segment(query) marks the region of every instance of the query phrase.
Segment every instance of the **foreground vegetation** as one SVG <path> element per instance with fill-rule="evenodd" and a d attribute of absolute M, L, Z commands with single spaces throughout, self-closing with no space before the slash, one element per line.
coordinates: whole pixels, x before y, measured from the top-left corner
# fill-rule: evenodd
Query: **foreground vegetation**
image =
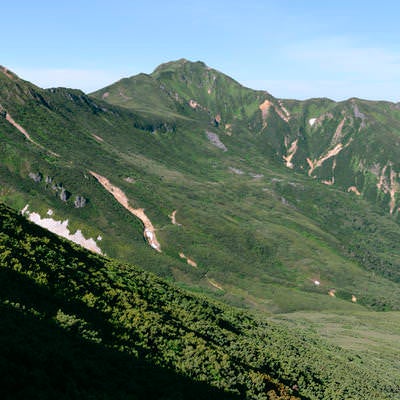
<path fill-rule="evenodd" d="M 1 386 L 6 398 L 97 398 L 182 398 L 193 397 L 275 399 L 334 399 L 399 398 L 399 387 L 382 372 L 369 367 L 367 360 L 320 340 L 312 333 L 288 329 L 286 325 L 270 321 L 264 317 L 255 317 L 186 292 L 151 274 L 130 265 L 103 258 L 83 250 L 28 222 L 1 204 L 0 211 L 1 319 Z"/>
<path fill-rule="evenodd" d="M 303 102 L 276 99 L 268 93 L 246 89 L 230 78 L 201 64 L 181 60 L 160 66 L 153 74 L 130 77 L 89 96 L 77 90 L 59 88 L 44 90 L 0 69 L 0 200 L 20 211 L 29 203 L 29 210 L 60 221 L 68 219 L 71 232 L 81 229 L 85 236 L 95 238 L 107 258 L 86 252 L 28 223 L 5 206 L 0 207 L 0 282 L 1 398 L 210 398 L 399 399 L 399 366 L 400 254 L 398 132 L 400 128 L 400 110 L 397 104 L 352 99 L 341 103 L 319 98 Z M 143 225 L 103 188 L 89 171 L 97 172 L 123 191 L 133 208 L 144 208 L 155 228 L 163 252 L 155 252 L 143 238 Z M 242 312 L 225 305 L 240 306 Z M 77 197 L 85 200 L 76 206 Z"/>

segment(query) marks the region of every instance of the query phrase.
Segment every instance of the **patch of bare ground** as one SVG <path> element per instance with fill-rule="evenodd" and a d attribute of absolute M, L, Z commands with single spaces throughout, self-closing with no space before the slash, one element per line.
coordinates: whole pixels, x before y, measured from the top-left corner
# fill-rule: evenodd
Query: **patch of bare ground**
<path fill-rule="evenodd" d="M 121 90 L 119 93 L 120 97 L 121 97 L 126 100 L 130 100 L 133 98 L 128 96 L 126 96 Z"/>
<path fill-rule="evenodd" d="M 349 192 L 353 192 L 354 193 L 358 196 L 362 195 L 361 194 L 357 188 L 356 186 L 352 186 L 350 187 L 349 187 L 347 191 Z"/>
<path fill-rule="evenodd" d="M 176 217 L 177 210 L 174 210 L 169 216 L 173 225 L 181 226 L 181 224 L 177 222 Z"/>
<path fill-rule="evenodd" d="M 278 109 L 276 106 L 275 108 L 279 116 L 286 122 L 288 122 L 290 118 L 290 114 L 288 110 L 287 110 L 283 104 L 282 100 L 279 100 L 278 103 L 280 108 Z"/>
<path fill-rule="evenodd" d="M 283 159 L 285 160 L 287 168 L 293 169 L 294 166 L 292 162 L 293 157 L 297 151 L 298 147 L 298 138 L 291 143 L 290 147 L 287 152 L 287 153 L 286 157 L 284 154 Z M 285 144 L 287 148 L 287 146 L 286 141 L 285 139 Z"/>
<path fill-rule="evenodd" d="M 398 180 L 399 175 L 393 168 L 393 164 L 390 160 L 381 170 L 379 164 L 374 165 L 371 169 L 371 172 L 375 174 L 378 178 L 377 189 L 385 194 L 389 193 L 390 196 L 389 207 L 390 214 L 393 214 L 396 206 L 396 195 L 400 190 L 400 186 Z M 390 169 L 389 177 L 386 176 L 386 172 L 389 167 Z"/>
<path fill-rule="evenodd" d="M 14 78 L 14 77 L 9 71 L 6 67 L 1 66 L 0 69 L 0 71 L 6 75 L 9 79 L 13 80 Z"/>
<path fill-rule="evenodd" d="M 317 159 L 312 160 L 309 158 L 306 159 L 308 164 L 310 168 L 307 175 L 311 176 L 314 170 L 319 167 L 327 160 L 337 155 L 345 148 L 350 144 L 352 140 L 350 138 L 349 142 L 347 142 L 344 146 L 342 143 L 338 143 L 334 148 L 327 151 L 327 152 Z"/>
<path fill-rule="evenodd" d="M 104 142 L 104 140 L 99 136 L 95 134 L 92 134 L 93 137 L 99 142 Z"/>
<path fill-rule="evenodd" d="M 335 173 L 336 163 L 337 165 L 336 159 L 334 159 L 332 165 L 332 178 L 329 180 L 324 180 L 321 182 L 327 185 L 333 185 L 335 182 Z"/>
<path fill-rule="evenodd" d="M 188 265 L 190 265 L 196 268 L 197 268 L 197 264 L 194 260 L 189 257 L 188 257 L 182 252 L 179 253 L 180 258 L 185 259 Z"/>
<path fill-rule="evenodd" d="M 91 175 L 95 177 L 100 184 L 126 209 L 132 214 L 141 220 L 144 226 L 144 236 L 147 241 L 150 245 L 152 247 L 159 252 L 161 252 L 161 247 L 156 237 L 155 229 L 149 218 L 147 216 L 142 208 L 135 209 L 129 205 L 129 201 L 127 197 L 123 191 L 119 188 L 110 183 L 108 179 L 92 171 L 89 171 Z"/>
<path fill-rule="evenodd" d="M 6 120 L 13 126 L 21 133 L 25 136 L 28 141 L 45 151 L 54 156 L 59 157 L 61 157 L 56 153 L 46 148 L 33 140 L 28 132 L 19 124 L 14 120 L 8 112 L 6 114 Z"/>
<path fill-rule="evenodd" d="M 230 124 L 225 124 L 225 134 L 229 136 L 233 135 L 232 134 L 232 125 Z"/>
<path fill-rule="evenodd" d="M 335 132 L 331 142 L 331 145 L 335 145 L 341 140 L 342 136 L 342 132 L 344 124 L 346 120 L 345 116 L 343 119 L 338 125 Z"/>
<path fill-rule="evenodd" d="M 195 101 L 191 99 L 189 101 L 189 106 L 194 109 L 196 109 L 198 107 L 198 103 Z"/>
<path fill-rule="evenodd" d="M 266 121 L 269 111 L 270 107 L 272 106 L 272 102 L 268 100 L 266 100 L 261 104 L 260 103 L 259 108 L 261 111 L 263 123 L 263 125 L 264 129 L 267 125 L 267 121 Z"/>
<path fill-rule="evenodd" d="M 223 287 L 214 280 L 206 276 L 206 279 L 209 284 L 215 288 L 222 291 L 224 290 Z"/>

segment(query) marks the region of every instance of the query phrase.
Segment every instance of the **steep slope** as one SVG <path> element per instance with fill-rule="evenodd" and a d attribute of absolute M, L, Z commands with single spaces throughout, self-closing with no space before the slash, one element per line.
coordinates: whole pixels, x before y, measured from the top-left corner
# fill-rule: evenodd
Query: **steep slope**
<path fill-rule="evenodd" d="M 399 166 L 399 145 L 400 112 L 398 104 L 386 102 L 377 102 L 352 99 L 344 102 L 338 103 L 313 100 L 304 102 L 286 101 L 286 105 L 291 115 L 290 124 L 292 134 L 284 138 L 286 142 L 285 148 L 288 149 L 288 143 L 296 143 L 296 152 L 292 157 L 292 168 L 305 172 L 311 177 L 319 179 L 324 184 L 336 186 L 342 190 L 350 191 L 379 206 L 383 212 L 398 218 Z"/>
<path fill-rule="evenodd" d="M 355 142 L 346 123 L 331 121 L 338 142 L 326 147 L 333 137 L 312 141 L 312 137 L 298 135 L 305 109 L 318 115 L 334 109 L 340 114 L 341 105 L 328 100 L 313 100 L 305 103 L 275 99 L 266 92 L 257 92 L 243 87 L 228 77 L 199 63 L 180 61 L 163 65 L 145 79 L 141 76 L 124 81 L 128 94 L 137 103 L 126 103 L 123 108 L 70 89 L 40 89 L 14 76 L 3 75 L 4 84 L 0 88 L 0 100 L 3 110 L 0 126 L 2 161 L 0 165 L 0 198 L 16 208 L 30 211 L 29 218 L 65 226 L 67 219 L 70 236 L 79 229 L 86 240 L 94 240 L 102 253 L 132 261 L 143 267 L 182 284 L 237 305 L 276 312 L 307 310 L 400 309 L 400 255 L 397 245 L 400 235 L 395 212 L 391 215 L 366 195 L 357 196 L 357 187 L 348 193 L 348 185 L 340 186 L 337 175 L 333 185 L 325 185 L 312 177 L 334 159 L 344 168 L 339 159 Z M 162 252 L 155 252 L 145 231 L 149 221 Z M 106 89 L 110 94 L 104 98 L 110 102 L 119 91 L 118 83 Z M 173 224 L 169 216 L 175 211 L 178 223 Z M 136 216 L 131 210 L 143 210 Z M 357 116 L 364 112 L 359 105 Z M 314 169 L 309 177 L 310 162 Z"/>
<path fill-rule="evenodd" d="M 245 88 L 231 78 L 207 66 L 201 62 L 193 63 L 181 58 L 181 60 L 160 65 L 151 75 L 142 74 L 121 80 L 92 94 L 96 98 L 105 100 L 110 103 L 136 110 L 146 110 L 161 115 L 165 118 L 173 113 L 185 116 L 224 128 L 229 135 L 233 126 L 241 121 L 247 122 L 258 110 L 261 103 L 268 99 L 273 99 L 265 92 L 258 92 Z"/>
<path fill-rule="evenodd" d="M 387 102 L 377 102 L 354 99 L 338 103 L 327 99 L 314 99 L 302 102 L 291 100 L 276 99 L 266 92 L 252 90 L 244 87 L 227 76 L 199 62 L 193 63 L 183 59 L 160 65 L 151 75 L 140 75 L 124 79 L 97 92 L 93 96 L 124 107 L 136 109 L 138 103 L 143 101 L 149 108 L 160 114 L 171 112 L 183 114 L 200 121 L 205 121 L 218 128 L 220 133 L 229 135 L 246 133 L 248 141 L 255 132 L 263 138 L 252 138 L 252 145 L 259 146 L 266 156 L 273 155 L 289 168 L 302 171 L 328 185 L 335 185 L 340 188 L 363 196 L 370 201 L 379 205 L 385 212 L 398 217 L 399 165 L 398 133 L 400 126 L 400 105 Z M 129 94 L 129 99 L 121 95 L 123 91 Z M 148 89 L 149 81 L 152 88 Z"/>
<path fill-rule="evenodd" d="M 236 310 L 190 294 L 158 278 L 135 267 L 100 257 L 75 246 L 30 223 L 0 203 L 0 247 L 1 301 L 0 310 L 2 321 L 0 332 L 1 352 L 0 375 L 2 398 L 50 397 L 111 398 L 184 398 L 189 395 L 200 398 L 310 399 L 327 398 L 332 399 L 399 398 L 399 388 L 384 371 L 371 368 L 373 360 L 361 357 L 320 340 L 311 332 L 300 329 L 293 330 L 263 317 L 252 317 Z"/>

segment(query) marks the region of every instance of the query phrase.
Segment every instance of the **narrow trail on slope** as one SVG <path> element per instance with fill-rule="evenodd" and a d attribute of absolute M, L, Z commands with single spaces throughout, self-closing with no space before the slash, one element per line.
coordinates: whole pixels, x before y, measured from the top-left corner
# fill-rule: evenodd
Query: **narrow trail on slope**
<path fill-rule="evenodd" d="M 20 132 L 26 137 L 26 139 L 43 150 L 47 151 L 50 154 L 57 157 L 60 157 L 60 155 L 50 150 L 45 148 L 45 147 L 38 143 L 33 140 L 28 132 L 19 124 L 14 120 L 8 112 L 6 114 L 6 120 L 12 125 Z"/>
<path fill-rule="evenodd" d="M 144 212 L 144 209 L 135 209 L 129 205 L 129 201 L 127 197 L 123 191 L 119 188 L 111 184 L 108 179 L 92 171 L 89 171 L 91 175 L 95 177 L 100 184 L 126 209 L 132 214 L 141 220 L 144 226 L 144 231 L 143 235 L 150 245 L 152 247 L 159 252 L 161 252 L 161 247 L 159 243 L 156 238 L 155 229 L 150 220 Z"/>
<path fill-rule="evenodd" d="M 210 285 L 211 285 L 215 288 L 219 290 L 224 291 L 223 287 L 215 281 L 213 279 L 206 277 L 207 280 Z"/>

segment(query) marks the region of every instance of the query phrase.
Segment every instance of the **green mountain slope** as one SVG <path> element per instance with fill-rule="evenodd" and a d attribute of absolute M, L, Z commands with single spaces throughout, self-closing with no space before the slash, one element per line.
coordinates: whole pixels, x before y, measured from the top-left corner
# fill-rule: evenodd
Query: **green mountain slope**
<path fill-rule="evenodd" d="M 220 133 L 242 135 L 245 131 L 248 139 L 261 148 L 265 156 L 275 155 L 276 159 L 291 169 L 302 171 L 328 185 L 333 185 L 363 196 L 391 214 L 397 216 L 398 210 L 398 132 L 400 120 L 400 106 L 395 103 L 367 101 L 355 99 L 337 103 L 328 99 L 313 99 L 302 102 L 298 101 L 277 99 L 265 92 L 252 90 L 244 87 L 227 76 L 199 62 L 194 63 L 183 59 L 161 65 L 150 75 L 140 75 L 124 79 L 93 94 L 96 98 L 104 98 L 107 102 L 135 110 L 139 101 L 145 103 L 158 114 L 169 111 L 187 115 L 199 121 L 206 121 L 217 126 Z M 255 139 L 254 134 L 263 137 Z"/>
<path fill-rule="evenodd" d="M 385 370 L 372 369 L 371 359 L 326 343 L 308 330 L 287 328 L 285 324 L 274 322 L 263 317 L 252 317 L 242 312 L 188 293 L 155 276 L 130 265 L 103 258 L 88 252 L 30 223 L 4 206 L 0 204 L 0 310 L 2 321 L 0 330 L 1 350 L 0 376 L 2 398 L 117 398 L 205 398 L 310 399 L 328 398 L 333 399 L 398 398 L 399 389 Z"/>
<path fill-rule="evenodd" d="M 394 126 L 397 113 L 395 105 L 355 101 L 342 104 L 323 99 L 303 102 L 277 100 L 265 92 L 252 91 L 203 64 L 182 60 L 160 66 L 153 74 L 124 79 L 124 96 L 132 97 L 132 103 L 119 94 L 122 81 L 90 97 L 77 90 L 61 89 L 43 90 L 8 73 L 1 73 L 0 102 L 2 111 L 0 125 L 2 161 L 0 165 L 0 198 L 20 210 L 29 204 L 30 219 L 47 218 L 48 225 L 68 219 L 71 234 L 80 229 L 86 239 L 92 238 L 103 253 L 129 261 L 188 287 L 237 305 L 276 312 L 303 310 L 398 310 L 400 306 L 398 238 L 400 234 L 396 210 L 391 213 L 387 206 L 393 191 L 384 193 L 386 186 L 396 187 L 395 164 L 379 176 L 358 172 L 354 160 L 368 157 L 364 146 L 373 131 L 368 127 L 386 119 Z M 161 252 L 152 250 L 138 214 L 143 210 L 161 247 Z M 331 185 L 322 184 L 329 176 L 311 177 L 323 170 L 331 171 L 335 163 L 335 182 Z M 395 159 L 396 146 L 389 134 L 380 138 L 392 144 L 388 160 Z M 344 120 L 336 138 L 342 145 L 331 143 L 333 130 Z M 309 119 L 326 114 L 324 118 L 310 126 Z M 333 146 L 339 154 L 324 159 Z M 351 179 L 363 175 L 364 187 Z M 308 157 L 314 168 L 309 177 Z M 364 104 L 370 105 L 371 114 L 367 114 Z M 348 192 L 351 183 L 355 188 Z"/>

